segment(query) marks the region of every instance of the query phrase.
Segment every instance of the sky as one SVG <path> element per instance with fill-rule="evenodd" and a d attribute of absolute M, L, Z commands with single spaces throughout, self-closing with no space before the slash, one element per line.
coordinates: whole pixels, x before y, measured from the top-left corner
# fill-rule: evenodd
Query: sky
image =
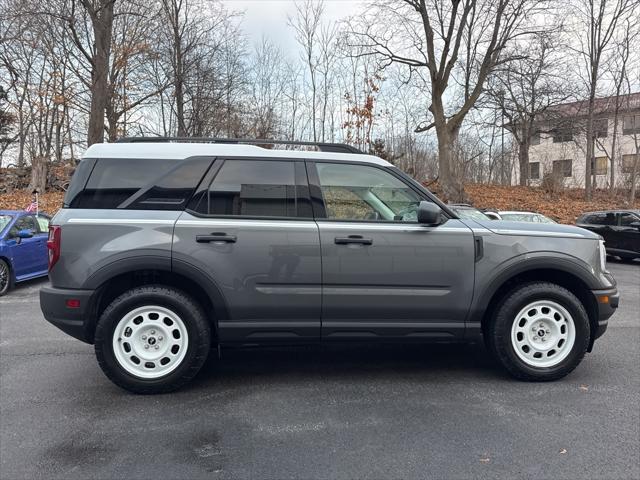
<path fill-rule="evenodd" d="M 295 15 L 295 0 L 222 0 L 230 11 L 244 11 L 244 19 L 242 23 L 243 28 L 251 44 L 259 42 L 263 35 L 276 44 L 286 53 L 293 53 L 298 51 L 293 30 L 287 26 L 287 15 Z M 365 0 L 325 0 L 325 20 L 327 21 L 343 19 L 357 12 Z"/>

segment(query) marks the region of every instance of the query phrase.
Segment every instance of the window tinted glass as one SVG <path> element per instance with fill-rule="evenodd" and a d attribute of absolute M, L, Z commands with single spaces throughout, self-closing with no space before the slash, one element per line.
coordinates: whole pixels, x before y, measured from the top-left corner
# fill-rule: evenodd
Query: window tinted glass
<path fill-rule="evenodd" d="M 596 213 L 590 215 L 585 219 L 585 223 L 597 225 L 616 225 L 616 215 L 613 213 Z"/>
<path fill-rule="evenodd" d="M 329 163 L 317 163 L 316 165 L 325 206 L 327 218 L 339 220 L 394 221 L 405 222 L 417 222 L 417 207 L 422 199 L 419 195 L 401 181 L 389 173 L 375 167 L 356 165 Z"/>
<path fill-rule="evenodd" d="M 29 230 L 36 234 L 38 233 L 38 229 L 36 221 L 33 215 L 28 215 L 19 218 L 14 224 L 9 233 L 9 237 L 16 237 L 19 231 L 24 230 Z"/>
<path fill-rule="evenodd" d="M 211 159 L 198 158 L 189 160 L 157 159 L 97 159 L 84 190 L 69 201 L 72 208 L 113 209 L 117 208 L 167 210 L 181 210 L 204 174 L 211 161 Z"/>
<path fill-rule="evenodd" d="M 70 206 L 76 196 L 83 191 L 84 187 L 91 172 L 95 164 L 95 159 L 83 159 L 79 163 L 74 172 L 67 190 L 64 197 L 64 206 Z"/>
<path fill-rule="evenodd" d="M 630 213 L 621 213 L 620 216 L 620 225 L 623 226 L 630 226 L 632 223 L 640 221 L 635 216 Z"/>
<path fill-rule="evenodd" d="M 215 177 L 209 189 L 208 196 L 208 206 L 203 201 L 197 208 L 198 212 L 214 215 L 221 215 L 259 217 L 311 217 L 310 205 L 300 182 L 296 186 L 296 168 L 303 168 L 302 163 L 297 167 L 295 162 L 272 161 L 236 160 L 226 160 Z"/>

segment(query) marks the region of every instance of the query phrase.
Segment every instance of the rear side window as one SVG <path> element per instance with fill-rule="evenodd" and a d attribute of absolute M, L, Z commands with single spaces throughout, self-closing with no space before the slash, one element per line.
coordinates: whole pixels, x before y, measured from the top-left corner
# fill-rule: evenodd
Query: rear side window
<path fill-rule="evenodd" d="M 600 225 L 616 225 L 616 218 L 614 213 L 596 213 L 588 215 L 583 222 L 587 224 Z"/>
<path fill-rule="evenodd" d="M 195 158 L 186 160 L 162 159 L 97 159 L 84 188 L 73 197 L 68 199 L 68 205 L 72 208 L 103 209 L 182 210 L 212 161 L 210 158 Z"/>
<path fill-rule="evenodd" d="M 303 162 L 258 160 L 225 160 L 208 189 L 193 208 L 195 212 L 207 215 L 218 216 L 308 218 L 312 216 Z"/>

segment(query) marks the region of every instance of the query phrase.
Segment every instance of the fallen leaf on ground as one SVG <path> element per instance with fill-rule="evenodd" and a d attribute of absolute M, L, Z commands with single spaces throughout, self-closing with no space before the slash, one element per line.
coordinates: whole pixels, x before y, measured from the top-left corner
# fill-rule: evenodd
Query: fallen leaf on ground
<path fill-rule="evenodd" d="M 558 452 L 561 454 L 566 454 L 567 452 L 568 451 L 564 448 L 563 448 Z"/>
<path fill-rule="evenodd" d="M 584 384 L 580 385 L 579 389 L 583 391 L 587 391 L 589 390 L 589 386 Z"/>
<path fill-rule="evenodd" d="M 483 463 L 488 463 L 490 462 L 490 458 L 488 457 L 482 457 L 481 459 L 480 457 L 480 462 Z"/>

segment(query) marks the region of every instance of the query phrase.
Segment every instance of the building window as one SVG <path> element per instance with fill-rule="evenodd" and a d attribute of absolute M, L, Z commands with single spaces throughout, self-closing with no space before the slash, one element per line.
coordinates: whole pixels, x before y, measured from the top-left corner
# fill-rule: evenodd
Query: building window
<path fill-rule="evenodd" d="M 600 119 L 595 119 L 594 124 L 594 136 L 597 138 L 606 138 L 608 135 L 608 118 L 598 118 Z"/>
<path fill-rule="evenodd" d="M 640 133 L 640 115 L 636 115 L 634 116 L 625 116 L 623 120 L 623 135 L 629 135 L 637 133 Z"/>
<path fill-rule="evenodd" d="M 605 156 L 599 156 L 601 157 L 596 157 L 592 160 L 591 165 L 592 170 L 595 170 L 595 175 L 606 175 L 608 170 L 608 158 Z"/>
<path fill-rule="evenodd" d="M 557 126 L 553 131 L 553 143 L 558 143 L 569 142 L 573 141 L 573 129 L 571 125 L 566 124 L 562 124 Z"/>
<path fill-rule="evenodd" d="M 561 160 L 553 161 L 553 174 L 558 176 L 567 177 L 572 177 L 572 159 L 567 159 L 565 160 Z"/>
<path fill-rule="evenodd" d="M 623 173 L 629 174 L 633 172 L 634 167 L 634 163 L 638 162 L 636 168 L 636 173 L 640 173 L 640 156 L 633 154 L 622 155 L 622 169 Z"/>
<path fill-rule="evenodd" d="M 540 177 L 540 162 L 533 162 L 529 163 L 529 179 L 539 179 Z"/>

